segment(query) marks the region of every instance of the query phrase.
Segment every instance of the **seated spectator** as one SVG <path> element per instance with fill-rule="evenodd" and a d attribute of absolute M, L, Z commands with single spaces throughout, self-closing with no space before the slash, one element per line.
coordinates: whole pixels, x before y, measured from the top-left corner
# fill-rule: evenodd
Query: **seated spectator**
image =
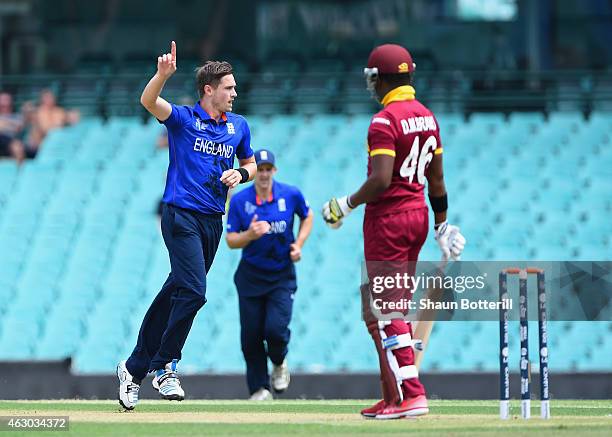
<path fill-rule="evenodd" d="M 57 105 L 55 96 L 51 90 L 43 90 L 40 97 L 40 102 L 33 115 L 31 129 L 26 140 L 26 152 L 28 157 L 34 157 L 38 150 L 47 133 L 53 129 L 78 122 L 80 117 L 78 111 L 68 111 Z"/>
<path fill-rule="evenodd" d="M 16 139 L 10 143 L 9 148 L 9 153 L 11 157 L 15 160 L 18 165 L 21 165 L 26 158 L 26 152 L 25 148 L 23 144 L 20 140 Z"/>
<path fill-rule="evenodd" d="M 21 145 L 13 143 L 19 142 L 19 137 L 23 130 L 24 126 L 24 120 L 22 115 L 14 112 L 12 95 L 3 91 L 0 95 L 0 157 L 5 157 L 7 156 L 16 158 L 13 153 L 13 149 L 19 149 Z"/>

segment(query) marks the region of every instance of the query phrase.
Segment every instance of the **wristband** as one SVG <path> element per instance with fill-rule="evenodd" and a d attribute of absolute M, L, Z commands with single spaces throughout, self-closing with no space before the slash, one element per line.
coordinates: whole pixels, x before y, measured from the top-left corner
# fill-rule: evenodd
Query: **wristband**
<path fill-rule="evenodd" d="M 436 197 L 429 195 L 429 199 L 432 209 L 435 213 L 442 213 L 448 210 L 448 201 L 446 192 L 443 196 Z"/>
<path fill-rule="evenodd" d="M 238 183 L 242 184 L 248 181 L 249 177 L 249 172 L 244 168 L 240 167 L 236 169 L 241 175 L 241 181 Z"/>
<path fill-rule="evenodd" d="M 355 208 L 351 202 L 350 200 L 351 196 L 349 194 L 347 197 L 347 204 L 350 209 L 354 209 Z"/>
<path fill-rule="evenodd" d="M 445 228 L 447 225 L 447 221 L 445 221 L 435 224 L 434 225 L 434 230 L 437 231 L 441 228 Z"/>

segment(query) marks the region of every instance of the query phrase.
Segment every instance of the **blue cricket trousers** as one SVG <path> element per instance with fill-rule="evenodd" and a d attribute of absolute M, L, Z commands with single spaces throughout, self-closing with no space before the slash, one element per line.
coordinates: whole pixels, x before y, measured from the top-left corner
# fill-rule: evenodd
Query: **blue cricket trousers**
<path fill-rule="evenodd" d="M 162 210 L 161 228 L 164 241 L 169 253 L 171 271 L 161 290 L 153 301 L 145 316 L 140 329 L 136 346 L 126 364 L 128 370 L 136 379 L 143 379 L 148 372 L 164 368 L 165 364 L 181 357 L 181 352 L 197 312 L 206 302 L 206 275 L 210 268 L 217 250 L 223 229 L 221 215 L 208 215 L 193 211 L 179 208 L 166 203 Z"/>
<path fill-rule="evenodd" d="M 261 388 L 270 389 L 270 385 L 267 361 L 269 357 L 273 364 L 281 365 L 287 355 L 290 336 L 289 324 L 291 319 L 294 295 L 297 288 L 294 264 L 279 272 L 265 272 L 246 262 L 241 261 L 235 274 L 234 279 L 239 295 L 239 303 L 241 330 L 241 345 L 247 368 L 247 385 L 251 395 Z"/>

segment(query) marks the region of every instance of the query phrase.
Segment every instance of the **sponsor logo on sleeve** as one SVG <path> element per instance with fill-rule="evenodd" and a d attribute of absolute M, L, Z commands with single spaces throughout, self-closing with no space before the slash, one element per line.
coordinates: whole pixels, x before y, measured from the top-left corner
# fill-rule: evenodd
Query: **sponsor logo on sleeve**
<path fill-rule="evenodd" d="M 391 124 L 390 120 L 380 117 L 374 117 L 372 120 L 371 124 L 373 124 L 377 123 L 386 125 L 390 126 Z"/>

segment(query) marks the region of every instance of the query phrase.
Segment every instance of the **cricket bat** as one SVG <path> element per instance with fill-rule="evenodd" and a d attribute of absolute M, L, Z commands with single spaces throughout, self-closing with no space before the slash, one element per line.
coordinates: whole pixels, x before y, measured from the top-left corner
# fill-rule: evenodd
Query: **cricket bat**
<path fill-rule="evenodd" d="M 415 366 L 419 369 L 432 331 L 437 310 L 433 309 L 425 309 L 419 311 L 416 321 L 414 324 L 413 337 L 416 340 L 420 340 L 420 346 L 414 348 L 415 358 Z M 442 301 L 444 290 L 440 288 L 428 288 L 425 298 L 434 301 Z M 438 273 L 443 276 L 448 260 L 442 259 L 438 266 Z"/>

